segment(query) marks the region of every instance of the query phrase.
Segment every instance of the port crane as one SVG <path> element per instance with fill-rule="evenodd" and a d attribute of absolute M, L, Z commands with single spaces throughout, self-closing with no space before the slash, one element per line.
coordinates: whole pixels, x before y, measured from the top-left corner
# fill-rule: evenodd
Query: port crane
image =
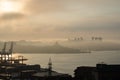
<path fill-rule="evenodd" d="M 10 49 L 8 51 L 6 50 L 7 42 L 5 42 L 2 50 L 0 53 L 0 63 L 4 64 L 2 63 L 7 64 L 23 64 L 23 60 L 24 61 L 28 60 L 26 59 L 22 56 L 18 56 L 18 58 L 13 58 L 13 54 L 12 56 L 13 52 L 13 44 L 15 43 L 11 42 Z"/>

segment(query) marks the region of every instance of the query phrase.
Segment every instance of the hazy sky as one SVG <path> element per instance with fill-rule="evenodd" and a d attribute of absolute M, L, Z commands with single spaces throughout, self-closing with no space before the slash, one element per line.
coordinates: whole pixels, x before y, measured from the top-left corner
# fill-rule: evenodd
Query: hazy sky
<path fill-rule="evenodd" d="M 0 0 L 0 39 L 3 40 L 23 40 L 21 39 L 30 40 L 38 40 L 42 38 L 65 38 L 79 36 L 100 36 L 106 38 L 111 38 L 120 39 L 120 35 L 119 37 L 120 31 L 120 0 Z M 14 5 L 14 6 L 11 5 L 15 4 Z"/>

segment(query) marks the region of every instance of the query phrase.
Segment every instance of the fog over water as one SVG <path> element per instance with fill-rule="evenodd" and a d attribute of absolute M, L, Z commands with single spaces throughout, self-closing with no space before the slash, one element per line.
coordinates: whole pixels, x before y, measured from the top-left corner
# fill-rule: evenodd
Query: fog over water
<path fill-rule="evenodd" d="M 14 55 L 18 55 L 20 54 L 24 56 L 29 59 L 26 63 L 31 64 L 40 64 L 42 68 L 43 67 L 47 67 L 48 62 L 49 58 L 51 58 L 53 63 L 53 70 L 55 70 L 59 72 L 73 74 L 74 69 L 79 66 L 95 66 L 97 63 L 102 62 L 113 64 L 120 64 L 120 0 L 0 0 L 0 50 L 1 52 L 4 48 L 4 42 L 8 42 L 7 44 L 6 51 L 9 51 L 10 47 L 9 43 L 12 41 L 14 42 L 14 47 L 13 52 L 17 54 Z M 73 53 L 71 52 L 75 50 L 80 52 L 82 50 L 88 51 L 92 51 L 92 53 L 87 53 L 79 54 Z M 60 54 L 54 53 L 52 52 L 57 52 Z M 60 53 L 61 50 L 64 53 Z M 37 54 L 41 52 L 42 54 Z M 44 51 L 45 54 L 43 54 Z M 70 40 L 73 39 L 75 40 Z M 65 53 L 68 52 L 70 53 Z"/>

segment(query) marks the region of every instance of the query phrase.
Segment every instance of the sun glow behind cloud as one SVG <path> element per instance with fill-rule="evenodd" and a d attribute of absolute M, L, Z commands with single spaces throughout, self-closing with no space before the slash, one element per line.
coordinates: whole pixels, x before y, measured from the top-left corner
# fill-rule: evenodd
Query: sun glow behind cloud
<path fill-rule="evenodd" d="M 24 6 L 21 2 L 16 0 L 17 1 L 13 0 L 1 0 L 0 3 L 0 10 L 2 14 L 7 13 L 17 13 L 22 12 L 23 6 Z"/>

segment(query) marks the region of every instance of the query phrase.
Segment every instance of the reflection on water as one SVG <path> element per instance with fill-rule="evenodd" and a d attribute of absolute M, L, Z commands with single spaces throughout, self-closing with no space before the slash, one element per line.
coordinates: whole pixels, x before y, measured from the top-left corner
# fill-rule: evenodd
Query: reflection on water
<path fill-rule="evenodd" d="M 90 53 L 76 54 L 66 54 L 68 53 L 64 54 L 37 54 L 33 53 L 29 54 L 25 53 L 27 54 L 20 54 L 19 52 L 19 55 L 23 55 L 25 57 L 29 59 L 26 63 L 29 64 L 39 64 L 42 66 L 40 67 L 45 67 L 45 68 L 47 67 L 49 58 L 51 58 L 53 63 L 53 70 L 55 70 L 59 72 L 65 73 L 69 73 L 69 74 L 73 75 L 74 72 L 73 72 L 76 67 L 81 66 L 95 66 L 97 63 L 102 62 L 110 64 L 120 64 L 120 51 L 96 51 L 98 52 L 93 52 L 89 54 Z M 18 55 L 17 52 L 16 55 Z"/>

